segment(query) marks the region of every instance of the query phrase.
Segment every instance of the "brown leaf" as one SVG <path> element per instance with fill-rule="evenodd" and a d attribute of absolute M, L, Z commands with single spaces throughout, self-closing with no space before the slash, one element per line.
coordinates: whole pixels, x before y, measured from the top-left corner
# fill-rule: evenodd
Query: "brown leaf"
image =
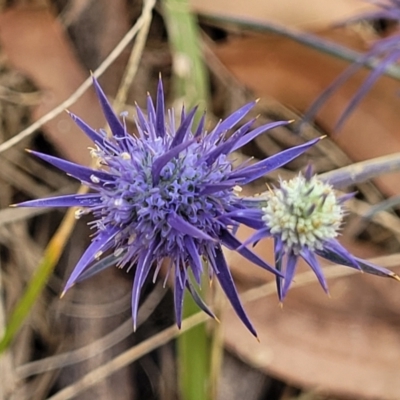
<path fill-rule="evenodd" d="M 275 23 L 298 28 L 317 30 L 324 29 L 332 25 L 358 15 L 363 12 L 373 9 L 372 5 L 362 0 L 337 0 L 333 2 L 329 0 L 303 0 L 299 3 L 292 0 L 270 0 L 266 1 L 254 0 L 240 0 L 236 1 L 224 0 L 191 0 L 190 2 L 195 12 L 222 15 L 226 18 L 230 16 L 234 18 L 238 18 L 256 21 L 272 21 Z"/>
<path fill-rule="evenodd" d="M 84 70 L 75 56 L 73 49 L 59 22 L 49 10 L 41 9 L 21 8 L 8 11 L 0 14 L 0 43 L 10 62 L 14 67 L 30 78 L 43 93 L 41 104 L 33 110 L 33 117 L 37 119 L 54 108 L 71 95 L 76 89 L 88 76 L 88 71 Z M 87 148 L 92 143 L 75 125 L 67 114 L 63 113 L 45 125 L 44 129 L 50 139 L 68 159 L 80 163 L 89 164 L 90 158 Z M 91 88 L 69 110 L 75 112 L 89 124 L 95 128 L 102 128 L 105 122 L 93 91 Z"/>

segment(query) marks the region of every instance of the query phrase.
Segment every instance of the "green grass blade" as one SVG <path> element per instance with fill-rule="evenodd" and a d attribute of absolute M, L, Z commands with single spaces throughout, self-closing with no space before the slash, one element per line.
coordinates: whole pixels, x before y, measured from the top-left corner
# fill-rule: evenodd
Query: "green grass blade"
<path fill-rule="evenodd" d="M 206 330 L 206 325 L 204 323 L 195 327 L 178 337 L 177 341 L 178 347 L 178 376 L 179 388 L 183 400 L 207 400 L 209 392 L 210 348 L 210 342 Z M 190 317 L 198 312 L 199 310 L 197 305 L 188 293 L 186 293 L 184 303 L 184 318 Z"/>
<path fill-rule="evenodd" d="M 209 102 L 209 85 L 207 72 L 203 60 L 199 41 L 200 35 L 196 17 L 189 11 L 189 5 L 187 0 L 164 0 L 163 4 L 164 18 L 168 33 L 173 59 L 173 83 L 175 99 L 183 101 L 188 108 L 198 104 L 200 110 L 204 109 Z"/>

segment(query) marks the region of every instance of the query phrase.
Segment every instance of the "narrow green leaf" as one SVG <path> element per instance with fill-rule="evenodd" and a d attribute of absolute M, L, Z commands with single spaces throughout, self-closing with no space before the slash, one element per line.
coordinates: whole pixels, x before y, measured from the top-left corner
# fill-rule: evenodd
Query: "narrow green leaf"
<path fill-rule="evenodd" d="M 178 380 L 182 399 L 189 400 L 207 400 L 208 396 L 210 359 L 210 342 L 206 330 L 205 322 L 195 327 L 183 334 L 177 339 L 178 345 Z M 185 293 L 183 316 L 186 318 L 197 313 L 199 311 L 198 307 L 188 292 Z"/>
<path fill-rule="evenodd" d="M 164 18 L 167 29 L 173 57 L 173 76 L 174 98 L 183 101 L 188 109 L 198 104 L 200 113 L 209 102 L 209 85 L 207 72 L 203 60 L 199 38 L 199 29 L 196 17 L 189 11 L 189 4 L 187 0 L 164 0 L 163 3 Z"/>

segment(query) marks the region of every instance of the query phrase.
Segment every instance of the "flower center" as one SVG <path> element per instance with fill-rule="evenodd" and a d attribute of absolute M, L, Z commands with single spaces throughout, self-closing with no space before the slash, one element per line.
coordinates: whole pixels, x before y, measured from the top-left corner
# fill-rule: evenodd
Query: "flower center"
<path fill-rule="evenodd" d="M 334 190 L 330 185 L 318 180 L 315 176 L 309 179 L 300 175 L 293 179 L 281 182 L 281 187 L 267 193 L 266 206 L 262 208 L 264 214 L 263 219 L 273 236 L 279 236 L 286 248 L 298 254 L 303 246 L 312 249 L 321 249 L 323 242 L 337 236 L 343 217 L 343 209 L 335 194 Z"/>
<path fill-rule="evenodd" d="M 159 242 L 158 252 L 167 255 L 174 249 L 183 246 L 181 238 L 182 232 L 171 227 L 168 218 L 172 212 L 197 229 L 214 236 L 219 229 L 220 223 L 215 218 L 221 210 L 235 198 L 232 188 L 222 188 L 218 191 L 207 194 L 200 192 L 206 184 L 217 184 L 222 181 L 227 172 L 231 170 L 231 164 L 222 156 L 215 160 L 214 164 L 209 165 L 201 160 L 200 145 L 195 144 L 190 152 L 184 152 L 177 158 L 173 159 L 164 166 L 160 172 L 159 179 L 155 184 L 152 178 L 152 167 L 154 160 L 162 153 L 155 142 L 151 152 L 140 152 L 132 150 L 129 158 L 124 153 L 115 156 L 111 156 L 106 160 L 110 168 L 119 178 L 115 185 L 110 184 L 101 188 L 103 204 L 98 214 L 97 227 L 101 229 L 109 224 L 120 228 L 123 233 L 118 238 L 118 242 L 125 246 L 130 237 L 136 237 L 135 242 L 138 246 L 147 247 L 156 237 Z M 196 244 L 202 243 L 203 239 L 196 238 Z"/>

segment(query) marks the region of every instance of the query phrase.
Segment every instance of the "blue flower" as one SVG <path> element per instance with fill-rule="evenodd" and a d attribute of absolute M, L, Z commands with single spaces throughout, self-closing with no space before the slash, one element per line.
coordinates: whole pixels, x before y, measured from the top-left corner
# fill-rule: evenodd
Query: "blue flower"
<path fill-rule="evenodd" d="M 283 300 L 287 293 L 293 280 L 299 257 L 303 258 L 315 273 L 323 289 L 328 293 L 328 287 L 321 267 L 315 255 L 317 255 L 330 261 L 363 271 L 372 274 L 389 277 L 399 280 L 398 276 L 389 270 L 375 265 L 350 254 L 337 240 L 345 212 L 343 204 L 352 194 L 338 197 L 332 186 L 314 177 L 310 167 L 304 175 L 300 174 L 296 177 L 287 181 L 281 181 L 279 188 L 275 188 L 264 194 L 259 204 L 263 214 L 261 218 L 265 225 L 243 244 L 256 243 L 263 238 L 270 237 L 274 238 L 275 265 L 277 269 L 282 272 L 284 276 L 276 276 L 279 300 Z"/>
<path fill-rule="evenodd" d="M 256 334 L 242 307 L 221 246 L 236 250 L 253 263 L 279 276 L 278 272 L 235 238 L 234 231 L 240 223 L 256 229 L 262 228 L 261 212 L 252 202 L 238 196 L 236 189 L 289 162 L 304 152 L 320 139 L 311 140 L 307 143 L 284 151 L 254 164 L 245 164 L 235 169 L 228 155 L 264 132 L 289 122 L 270 123 L 252 130 L 253 120 L 232 132 L 232 128 L 251 110 L 255 102 L 247 104 L 222 121 L 208 134 L 204 128 L 205 115 L 193 128 L 196 108 L 187 113 L 182 109 L 180 124 L 176 126 L 173 110 L 168 111 L 168 119 L 165 118 L 163 85 L 160 79 L 155 107 L 149 96 L 147 103 L 147 116 L 137 107 L 137 136 L 129 135 L 125 126 L 114 113 L 98 83 L 94 80 L 96 92 L 112 133 L 109 138 L 104 131 L 97 132 L 76 116 L 71 115 L 75 122 L 96 145 L 91 154 L 101 168 L 95 169 L 81 166 L 62 159 L 32 151 L 35 155 L 79 180 L 91 189 L 91 193 L 63 196 L 24 202 L 18 206 L 43 207 L 78 207 L 77 217 L 90 212 L 94 217 L 90 225 L 95 232 L 92 242 L 83 255 L 66 283 L 65 291 L 77 282 L 99 270 L 98 261 L 105 252 L 112 250 L 119 267 L 131 268 L 135 266 L 132 295 L 132 314 L 135 327 L 140 293 L 147 278 L 155 280 L 163 262 L 167 260 L 169 272 L 173 271 L 176 321 L 181 326 L 183 297 L 184 289 L 188 289 L 199 306 L 210 315 L 214 315 L 201 299 L 196 288 L 206 270 L 211 278 L 216 276 L 237 314 L 252 333 Z"/>

